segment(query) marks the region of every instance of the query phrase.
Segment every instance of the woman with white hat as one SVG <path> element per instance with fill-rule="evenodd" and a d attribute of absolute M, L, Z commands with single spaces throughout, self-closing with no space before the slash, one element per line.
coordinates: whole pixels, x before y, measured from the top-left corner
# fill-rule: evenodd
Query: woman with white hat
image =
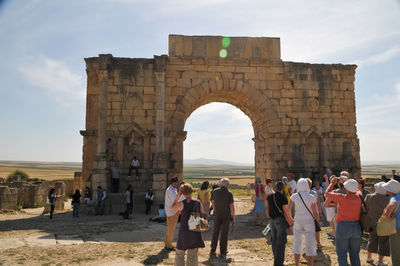
<path fill-rule="evenodd" d="M 308 265 L 314 265 L 314 258 L 317 254 L 315 227 L 314 219 L 319 222 L 317 211 L 317 198 L 309 193 L 310 189 L 307 180 L 303 178 L 300 178 L 297 184 L 297 193 L 294 193 L 290 198 L 288 209 L 291 210 L 294 205 L 295 209 L 295 212 L 293 228 L 293 241 L 292 250 L 295 255 L 295 260 L 296 266 L 300 265 L 300 256 L 302 252 L 302 247 L 303 235 L 305 239 L 306 253 L 306 257 Z"/>
<path fill-rule="evenodd" d="M 389 182 L 382 185 L 382 186 L 386 191 L 387 194 L 391 196 L 389 203 L 385 210 L 384 215 L 392 219 L 396 219 L 396 223 L 397 233 L 389 237 L 390 241 L 390 250 L 392 262 L 392 265 L 400 265 L 400 210 L 399 206 L 400 196 L 400 183 L 395 180 L 390 180 Z"/>
<path fill-rule="evenodd" d="M 372 225 L 373 225 L 372 230 L 369 234 L 367 249 L 368 253 L 367 258 L 367 263 L 373 263 L 372 253 L 378 253 L 379 257 L 378 266 L 382 266 L 387 265 L 383 261 L 384 256 L 390 256 L 389 236 L 377 236 L 377 223 L 383 212 L 385 207 L 389 204 L 389 199 L 386 195 L 386 190 L 381 186 L 386 183 L 384 181 L 374 184 L 375 193 L 369 194 L 365 197 L 365 204 L 367 208 L 367 215 L 370 217 Z"/>
<path fill-rule="evenodd" d="M 333 177 L 326 193 L 327 199 L 337 203 L 337 215 L 336 220 L 337 224 L 336 231 L 336 239 L 335 243 L 339 266 L 348 266 L 347 253 L 349 253 L 350 261 L 352 266 L 361 266 L 359 254 L 361 243 L 361 238 L 362 234 L 361 227 L 359 223 L 361 208 L 361 198 L 359 197 L 358 182 L 352 178 L 344 183 L 344 189 L 346 190 L 346 194 L 331 192 L 334 186 L 338 181 L 337 177 Z"/>

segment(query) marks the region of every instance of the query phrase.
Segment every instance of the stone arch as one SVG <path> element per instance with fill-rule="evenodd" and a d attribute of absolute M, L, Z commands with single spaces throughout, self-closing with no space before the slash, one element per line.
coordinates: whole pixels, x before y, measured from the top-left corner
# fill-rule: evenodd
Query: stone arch
<path fill-rule="evenodd" d="M 175 166 L 181 172 L 176 174 L 182 178 L 183 168 L 183 142 L 186 138 L 186 133 L 184 129 L 186 121 L 193 111 L 206 104 L 213 102 L 221 102 L 228 103 L 238 108 L 248 116 L 252 123 L 254 134 L 255 163 L 256 175 L 262 178 L 270 177 L 273 173 L 272 168 L 280 167 L 270 161 L 276 159 L 269 157 L 273 149 L 265 147 L 270 146 L 270 141 L 274 135 L 270 129 L 281 123 L 277 110 L 277 106 L 256 88 L 247 82 L 239 80 L 216 80 L 210 79 L 204 81 L 196 86 L 187 89 L 183 95 L 177 99 L 176 104 L 177 108 L 169 117 L 171 123 L 167 123 L 167 132 L 171 132 L 172 152 L 172 160 L 177 163 Z"/>
<path fill-rule="evenodd" d="M 177 100 L 177 109 L 173 116 L 173 120 L 179 121 L 178 129 L 183 131 L 185 123 L 190 114 L 199 107 L 212 102 L 223 102 L 231 104 L 238 108 L 248 116 L 252 122 L 255 133 L 255 137 L 259 137 L 257 133 L 261 131 L 263 127 L 268 128 L 268 122 L 270 121 L 279 119 L 276 109 L 271 101 L 263 94 L 259 90 L 248 83 L 240 80 L 206 80 L 200 84 L 187 90 L 183 96 Z"/>

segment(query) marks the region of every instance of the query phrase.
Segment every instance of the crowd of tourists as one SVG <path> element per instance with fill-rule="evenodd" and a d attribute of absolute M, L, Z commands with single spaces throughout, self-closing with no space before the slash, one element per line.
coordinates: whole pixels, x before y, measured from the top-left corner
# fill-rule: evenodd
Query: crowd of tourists
<path fill-rule="evenodd" d="M 365 179 L 356 180 L 350 177 L 348 171 L 342 171 L 338 177 L 332 174 L 329 178 L 326 173 L 324 180 L 301 178 L 296 182 L 293 173 L 275 183 L 274 194 L 266 189 L 262 192 L 263 186 L 258 178 L 256 179 L 255 190 L 256 197 L 254 210 L 255 224 L 260 224 L 260 217 L 259 206 L 265 202 L 265 214 L 270 232 L 271 241 L 274 258 L 274 265 L 283 265 L 285 257 L 285 249 L 288 231 L 293 233 L 292 251 L 295 258 L 295 265 L 300 265 L 300 259 L 303 249 L 302 241 L 305 242 L 305 254 L 308 265 L 314 265 L 314 258 L 322 247 L 319 236 L 321 224 L 328 224 L 332 227 L 328 237 L 334 241 L 339 265 L 379 265 L 379 266 L 388 265 L 384 260 L 385 257 L 391 257 L 392 265 L 400 265 L 400 213 L 399 209 L 400 191 L 400 183 L 396 180 L 382 176 L 382 181 L 374 184 L 374 194 L 365 188 Z M 367 248 L 368 254 L 365 262 L 360 261 L 360 251 L 363 233 L 368 234 L 368 241 Z M 379 232 L 379 227 L 387 228 L 391 220 L 392 233 Z M 378 254 L 377 263 L 375 264 L 372 254 Z M 266 184 L 271 181 L 267 179 Z"/>
<path fill-rule="evenodd" d="M 274 260 L 274 265 L 284 265 L 288 232 L 293 234 L 292 249 L 296 266 L 300 265 L 301 254 L 305 255 L 308 265 L 314 265 L 314 259 L 318 251 L 323 248 L 320 239 L 321 225 L 330 225 L 329 238 L 334 241 L 339 265 L 373 265 L 383 266 L 388 264 L 384 257 L 390 257 L 393 265 L 400 265 L 400 213 L 399 209 L 400 191 L 400 184 L 398 180 L 382 177 L 382 181 L 374 184 L 374 194 L 367 190 L 365 179 L 352 179 L 347 171 L 343 171 L 337 176 L 331 173 L 324 175 L 323 180 L 304 178 L 296 179 L 295 175 L 291 173 L 274 183 L 270 179 L 266 179 L 264 183 L 257 177 L 254 186 L 255 200 L 254 211 L 254 221 L 257 226 L 265 224 L 264 216 L 268 225 Z M 226 258 L 228 237 L 230 223 L 235 221 L 235 211 L 232 193 L 228 192 L 229 179 L 221 179 L 219 188 L 215 189 L 209 194 L 207 181 L 202 184 L 198 199 L 192 199 L 193 187 L 186 183 L 181 183 L 175 177 L 166 191 L 165 204 L 167 211 L 167 227 L 165 239 L 165 248 L 169 250 L 176 250 L 175 265 L 198 265 L 198 249 L 205 246 L 202 233 L 191 229 L 189 225 L 193 210 L 198 209 L 204 214 L 210 214 L 206 209 L 214 209 L 214 223 L 211 243 L 210 258 L 216 257 L 216 249 L 219 240 L 221 258 Z M 368 235 L 367 258 L 365 262 L 360 261 L 360 252 L 363 233 Z M 381 216 L 392 222 L 394 229 L 390 234 L 384 233 L 379 233 L 378 226 L 388 227 L 382 221 Z M 173 235 L 180 214 L 181 220 L 176 248 L 172 245 Z M 369 224 L 366 228 L 362 222 L 362 216 L 368 217 Z M 377 254 L 377 261 L 375 265 L 373 254 Z M 303 241 L 306 249 L 303 254 Z"/>
<path fill-rule="evenodd" d="M 365 265 L 388 265 L 384 258 L 390 257 L 393 265 L 400 265 L 400 184 L 397 176 L 392 180 L 383 175 L 381 181 L 373 185 L 374 192 L 367 190 L 365 179 L 353 179 L 347 171 L 343 171 L 337 176 L 328 170 L 321 180 L 317 178 L 301 178 L 296 181 L 295 175 L 290 173 L 278 180 L 266 179 L 264 183 L 260 178 L 256 178 L 254 186 L 254 225 L 259 226 L 267 226 L 264 231 L 268 234 L 274 258 L 274 265 L 284 265 L 287 234 L 293 234 L 292 249 L 296 266 L 300 264 L 301 255 L 304 254 L 308 265 L 314 265 L 314 258 L 323 247 L 320 240 L 321 226 L 331 226 L 327 237 L 334 241 L 339 265 Z M 148 219 L 155 222 L 166 222 L 165 249 L 171 251 L 176 250 L 175 265 L 198 265 L 198 249 L 205 247 L 202 230 L 198 230 L 200 218 L 194 217 L 194 213 L 198 213 L 203 220 L 208 221 L 211 213 L 213 217 L 213 228 L 210 251 L 210 258 L 216 257 L 218 242 L 220 258 L 227 259 L 229 227 L 235 223 L 235 211 L 233 194 L 229 190 L 230 181 L 225 177 L 209 191 L 209 181 L 203 182 L 196 198 L 192 197 L 194 190 L 191 184 L 182 182 L 176 177 L 170 180 L 170 184 L 165 192 L 164 204 L 159 205 L 158 216 Z M 93 195 L 87 186 L 82 197 L 78 189 L 72 196 L 73 217 L 79 217 L 80 198 L 83 197 L 86 204 L 91 202 Z M 96 192 L 95 215 L 104 215 L 104 204 L 108 193 L 99 185 Z M 124 192 L 126 209 L 122 216 L 127 219 L 131 217 L 133 208 L 133 186 L 129 184 Z M 368 238 L 366 263 L 360 261 L 360 251 L 363 234 Z M 51 188 L 48 195 L 48 202 L 50 206 L 50 219 L 52 219 L 56 200 L 55 189 Z M 150 213 L 154 198 L 153 190 L 149 189 L 145 196 L 146 214 Z M 180 220 L 177 244 L 173 245 L 174 230 Z M 383 228 L 388 231 L 389 225 L 393 227 L 390 233 L 382 233 Z M 364 223 L 365 219 L 369 222 L 367 228 Z M 249 193 L 249 183 L 246 187 Z M 378 254 L 375 259 L 372 254 Z M 303 254 L 303 241 L 305 249 Z"/>

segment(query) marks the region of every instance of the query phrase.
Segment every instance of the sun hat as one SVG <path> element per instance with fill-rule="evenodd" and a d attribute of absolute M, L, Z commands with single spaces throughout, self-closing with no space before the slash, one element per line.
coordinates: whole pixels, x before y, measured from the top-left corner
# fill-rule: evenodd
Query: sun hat
<path fill-rule="evenodd" d="M 400 193 L 400 183 L 398 181 L 394 180 L 390 180 L 390 181 L 382 185 L 382 189 L 383 187 L 385 190 L 390 192 L 396 194 Z"/>
<path fill-rule="evenodd" d="M 344 188 L 349 191 L 355 193 L 358 191 L 358 182 L 356 180 L 352 179 L 348 180 L 344 183 Z"/>
<path fill-rule="evenodd" d="M 374 184 L 374 188 L 376 193 L 379 194 L 384 195 L 386 194 L 386 190 L 381 186 L 387 182 L 381 181 L 381 182 Z"/>

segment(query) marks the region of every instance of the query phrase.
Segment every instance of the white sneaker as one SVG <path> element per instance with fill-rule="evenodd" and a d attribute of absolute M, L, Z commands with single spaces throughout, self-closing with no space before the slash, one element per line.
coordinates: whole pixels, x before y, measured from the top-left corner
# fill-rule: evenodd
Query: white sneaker
<path fill-rule="evenodd" d="M 389 265 L 385 262 L 380 262 L 376 265 L 379 266 L 387 266 Z"/>

